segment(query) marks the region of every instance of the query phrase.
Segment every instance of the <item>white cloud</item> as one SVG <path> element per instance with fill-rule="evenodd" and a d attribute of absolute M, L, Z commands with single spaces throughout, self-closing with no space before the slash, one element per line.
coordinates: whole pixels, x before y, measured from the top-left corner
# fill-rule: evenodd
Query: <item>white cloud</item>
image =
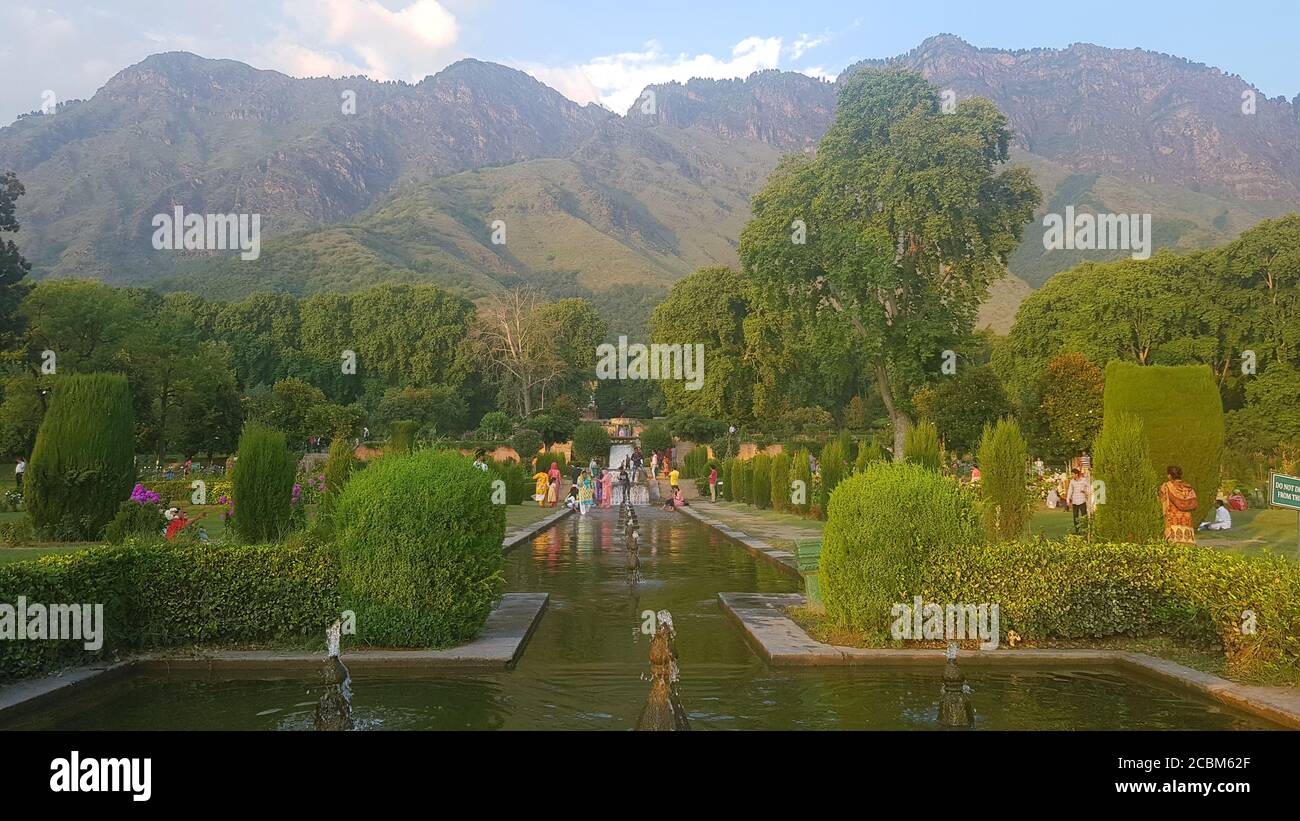
<path fill-rule="evenodd" d="M 512 64 L 579 103 L 598 102 L 619 113 L 623 113 L 635 102 L 646 86 L 674 81 L 685 82 L 695 77 L 717 79 L 745 77 L 755 71 L 779 67 L 782 48 L 781 37 L 767 38 L 752 36 L 742 40 L 733 47 L 729 57 L 721 58 L 708 54 L 667 54 L 654 40 L 645 44 L 644 50 L 597 57 L 581 65 L 554 67 L 517 61 Z"/>
<path fill-rule="evenodd" d="M 830 41 L 831 37 L 829 34 L 816 35 L 800 34 L 798 38 L 790 45 L 789 50 L 790 57 L 795 60 L 799 59 L 810 50 L 826 43 Z"/>
<path fill-rule="evenodd" d="M 456 18 L 436 0 L 416 0 L 395 11 L 372 0 L 284 0 L 283 9 L 286 20 L 270 43 L 260 49 L 264 65 L 298 76 L 365 74 L 376 80 L 398 79 L 416 81 L 443 68 L 454 59 L 458 30 Z"/>

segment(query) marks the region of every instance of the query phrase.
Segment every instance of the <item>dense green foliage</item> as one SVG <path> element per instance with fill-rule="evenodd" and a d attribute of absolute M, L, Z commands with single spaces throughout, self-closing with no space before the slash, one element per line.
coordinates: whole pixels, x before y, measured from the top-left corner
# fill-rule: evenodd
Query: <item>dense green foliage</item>
<path fill-rule="evenodd" d="M 289 529 L 295 469 L 295 460 L 287 448 L 284 434 L 259 425 L 249 425 L 241 435 L 237 460 L 232 478 L 235 513 L 231 523 L 241 539 L 248 543 L 277 540 L 283 537 Z"/>
<path fill-rule="evenodd" d="M 873 436 L 870 440 L 859 443 L 858 452 L 854 465 L 854 472 L 863 472 L 874 462 L 886 460 L 888 455 L 877 437 Z"/>
<path fill-rule="evenodd" d="M 934 423 L 948 451 L 963 453 L 972 452 L 980 443 L 983 429 L 1009 413 L 1011 408 L 1000 381 L 990 366 L 962 367 L 957 373 L 943 378 L 917 392 L 912 399 L 921 419 Z"/>
<path fill-rule="evenodd" d="M 865 360 L 874 388 L 893 426 L 896 455 L 910 424 L 909 399 L 938 370 L 940 355 L 972 332 L 977 310 L 991 283 L 1004 274 L 1005 263 L 1041 196 L 1026 169 L 1005 167 L 1011 135 L 1005 118 L 988 99 L 963 99 L 951 114 L 943 111 L 939 90 L 914 72 L 869 67 L 841 80 L 835 118 L 812 155 L 786 157 L 753 200 L 753 217 L 741 233 L 740 258 L 761 306 L 781 312 L 823 341 L 813 362 L 834 362 L 833 353 L 848 349 Z M 800 224 L 807 234 L 793 240 Z"/>
<path fill-rule="evenodd" d="M 572 442 L 572 451 L 575 462 L 586 464 L 594 458 L 603 462 L 608 459 L 610 451 L 610 438 L 603 424 L 592 422 L 578 425 L 573 433 Z"/>
<path fill-rule="evenodd" d="M 915 591 L 928 601 L 999 603 L 1001 631 L 1014 630 L 1027 640 L 1169 636 L 1224 649 L 1231 671 L 1242 673 L 1287 669 L 1293 676 L 1300 662 L 1300 567 L 1281 556 L 1237 557 L 1214 548 L 1189 545 L 1089 543 L 1073 539 L 1063 543 L 1041 540 L 958 545 L 933 557 Z M 1242 630 L 1245 611 L 1254 613 L 1258 621 L 1254 632 Z"/>
<path fill-rule="evenodd" d="M 1158 540 L 1163 532 L 1161 507 L 1156 492 L 1160 480 L 1149 458 L 1150 448 L 1140 418 L 1132 414 L 1120 412 L 1108 415 L 1093 451 L 1094 482 L 1099 482 L 1097 496 L 1098 503 L 1094 526 L 1096 537 L 1102 541 L 1144 543 Z"/>
<path fill-rule="evenodd" d="M 979 446 L 978 461 L 981 470 L 980 489 L 985 530 L 990 540 L 1010 540 L 1022 537 L 1028 528 L 1032 511 L 1030 497 L 1025 486 L 1029 463 L 1028 448 L 1017 424 L 1009 418 L 1003 418 L 993 426 L 986 426 Z"/>
<path fill-rule="evenodd" d="M 149 539 L 120 546 L 104 546 L 0 566 L 0 601 L 14 603 L 19 595 L 38 603 L 102 603 L 104 607 L 104 646 L 97 652 L 86 652 L 82 641 L 0 641 L 0 680 L 48 672 L 58 668 L 111 659 L 121 652 L 207 642 L 247 643 L 308 636 L 322 639 L 327 626 L 340 616 L 336 564 L 329 549 L 309 542 L 274 545 L 226 546 Z"/>
<path fill-rule="evenodd" d="M 395 420 L 389 424 L 389 437 L 386 449 L 396 454 L 410 453 L 415 445 L 416 436 L 419 430 L 419 423 L 414 420 Z"/>
<path fill-rule="evenodd" d="M 556 465 L 562 476 L 568 476 L 568 462 L 564 453 L 557 451 L 545 451 L 535 456 L 533 460 L 534 472 L 549 472 L 552 464 Z"/>
<path fill-rule="evenodd" d="M 352 444 L 343 438 L 336 438 L 331 443 L 323 470 L 324 482 L 324 490 L 317 516 L 317 521 L 323 523 L 331 518 L 333 510 L 344 487 L 357 467 L 357 461 L 354 456 Z"/>
<path fill-rule="evenodd" d="M 411 647 L 446 647 L 468 640 L 480 631 L 496 598 L 503 562 L 501 546 L 505 530 L 504 508 L 491 502 L 491 477 L 458 453 L 423 450 L 407 455 L 385 456 L 354 477 L 346 486 L 335 511 L 340 567 L 340 583 L 344 606 L 357 612 L 358 642 L 374 646 Z"/>
<path fill-rule="evenodd" d="M 819 504 L 824 516 L 832 493 L 839 484 L 849 474 L 849 457 L 842 440 L 838 439 L 827 444 L 822 450 L 818 459 L 819 471 L 821 479 Z"/>
<path fill-rule="evenodd" d="M 920 591 L 924 565 L 961 546 L 981 543 L 984 533 L 969 496 L 963 493 L 955 481 L 916 464 L 878 463 L 842 482 L 830 499 L 820 561 L 820 581 L 828 617 L 837 625 L 881 638 L 887 637 L 892 605 L 911 601 Z M 949 601 L 984 601 L 967 599 L 953 599 Z"/>
<path fill-rule="evenodd" d="M 709 473 L 710 460 L 707 447 L 700 445 L 689 450 L 683 459 L 681 468 L 683 477 L 698 480 L 706 480 Z"/>
<path fill-rule="evenodd" d="M 1035 381 L 1021 411 L 1021 418 L 1027 421 L 1027 434 L 1035 453 L 1056 462 L 1064 462 L 1087 450 L 1100 431 L 1102 423 L 1104 380 L 1102 370 L 1081 353 L 1065 353 L 1052 358 Z"/>
<path fill-rule="evenodd" d="M 117 374 L 74 374 L 56 381 L 49 408 L 38 434 L 25 480 L 26 506 L 34 526 L 52 538 L 62 540 L 87 540 L 97 538 L 131 492 L 135 471 L 131 399 L 127 378 Z"/>
<path fill-rule="evenodd" d="M 137 537 L 157 536 L 162 533 L 167 524 L 161 503 L 140 503 L 133 500 L 129 500 L 121 503 L 118 512 L 105 528 L 104 541 L 109 544 L 123 544 L 128 538 Z"/>
<path fill-rule="evenodd" d="M 771 457 L 764 453 L 759 453 L 750 460 L 750 503 L 757 507 L 764 509 L 769 508 L 772 503 L 771 464 Z"/>
<path fill-rule="evenodd" d="M 1104 419 L 1120 413 L 1129 413 L 1138 417 L 1147 440 L 1151 465 L 1160 481 L 1164 480 L 1167 466 L 1181 466 L 1183 479 L 1196 490 L 1199 505 L 1192 521 L 1204 521 L 1212 510 L 1219 481 L 1224 439 L 1224 417 L 1220 395 L 1210 370 L 1204 366 L 1139 366 L 1128 362 L 1114 361 L 1107 365 L 1105 376 Z"/>
<path fill-rule="evenodd" d="M 650 453 L 666 451 L 672 447 L 673 441 L 671 434 L 667 426 L 659 422 L 652 422 L 644 426 L 639 438 L 641 448 L 648 460 Z"/>
<path fill-rule="evenodd" d="M 802 515 L 808 513 L 812 503 L 816 500 L 812 498 L 814 490 L 813 481 L 809 460 L 809 451 L 800 448 L 792 454 L 789 477 L 791 485 L 789 491 L 792 500 L 791 507 L 794 512 Z"/>
<path fill-rule="evenodd" d="M 906 436 L 903 449 L 903 460 L 936 471 L 940 469 L 942 461 L 942 452 L 938 432 L 932 422 L 922 422 L 909 430 Z"/>
<path fill-rule="evenodd" d="M 784 511 L 790 509 L 790 457 L 787 452 L 782 451 L 771 458 L 770 477 L 771 505 L 773 509 Z"/>
<path fill-rule="evenodd" d="M 510 444 L 523 462 L 532 462 L 544 444 L 539 432 L 529 429 L 520 429 L 511 437 Z"/>

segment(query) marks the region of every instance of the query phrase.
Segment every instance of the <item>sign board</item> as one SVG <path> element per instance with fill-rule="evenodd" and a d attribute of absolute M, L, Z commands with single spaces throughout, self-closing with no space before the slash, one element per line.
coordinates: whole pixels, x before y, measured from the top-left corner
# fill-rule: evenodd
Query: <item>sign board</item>
<path fill-rule="evenodd" d="M 1295 477 L 1278 474 L 1272 474 L 1270 480 L 1270 502 L 1271 506 L 1300 510 L 1300 477 Z"/>

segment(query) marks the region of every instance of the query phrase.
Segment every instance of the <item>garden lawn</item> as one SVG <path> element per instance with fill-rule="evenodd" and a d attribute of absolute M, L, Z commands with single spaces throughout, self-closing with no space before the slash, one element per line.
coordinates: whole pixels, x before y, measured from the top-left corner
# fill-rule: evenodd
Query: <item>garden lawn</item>
<path fill-rule="evenodd" d="M 1233 554 L 1249 556 L 1272 552 L 1297 560 L 1300 556 L 1297 546 L 1297 515 L 1295 511 L 1268 508 L 1236 512 L 1232 513 L 1233 527 L 1228 531 L 1198 531 L 1197 543 L 1212 546 Z M 1067 511 L 1044 509 L 1034 511 L 1030 528 L 1031 534 L 1040 535 L 1053 540 L 1059 540 L 1072 533 L 1072 515 Z"/>
<path fill-rule="evenodd" d="M 508 532 L 518 530 L 536 522 L 563 509 L 562 507 L 541 507 L 530 500 L 522 505 L 506 505 L 506 528 Z"/>
<path fill-rule="evenodd" d="M 37 559 L 45 556 L 78 551 L 87 548 L 96 546 L 96 543 L 64 543 L 48 544 L 19 547 L 0 547 L 0 565 L 16 562 Z"/>

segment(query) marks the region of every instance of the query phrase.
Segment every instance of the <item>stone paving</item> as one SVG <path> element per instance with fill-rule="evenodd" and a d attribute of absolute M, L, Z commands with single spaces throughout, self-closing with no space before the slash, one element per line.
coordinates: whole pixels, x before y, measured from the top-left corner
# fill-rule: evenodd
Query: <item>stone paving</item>
<path fill-rule="evenodd" d="M 797 577 L 799 576 L 796 558 L 793 550 L 775 546 L 746 532 L 736 529 L 712 515 L 716 507 L 706 502 L 696 502 L 680 509 L 682 513 L 714 528 L 724 535 L 740 544 L 750 553 Z M 815 536 L 803 536 L 803 538 L 820 538 L 820 533 Z M 789 545 L 793 548 L 793 540 Z"/>

